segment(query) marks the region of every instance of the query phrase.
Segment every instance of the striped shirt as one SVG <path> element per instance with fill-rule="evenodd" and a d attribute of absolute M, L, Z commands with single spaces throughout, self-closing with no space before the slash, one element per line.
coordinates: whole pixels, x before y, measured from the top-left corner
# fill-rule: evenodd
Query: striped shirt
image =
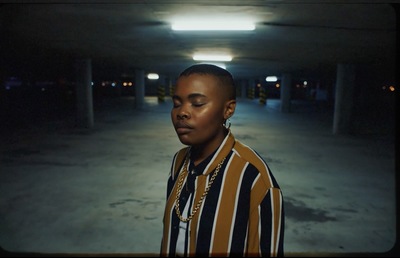
<path fill-rule="evenodd" d="M 214 153 L 195 167 L 192 163 L 187 169 L 183 169 L 183 164 L 190 151 L 190 147 L 183 148 L 174 155 L 167 187 L 167 198 L 163 222 L 163 235 L 161 245 L 161 256 L 175 256 L 178 249 L 183 251 L 183 256 L 227 256 L 231 255 L 242 256 L 283 256 L 284 224 L 284 215 L 283 198 L 281 190 L 265 161 L 252 149 L 234 138 L 230 131 L 220 146 Z M 181 222 L 175 210 L 177 194 L 177 183 L 182 172 L 184 177 L 183 185 L 179 201 L 179 210 L 184 218 L 188 217 L 201 198 L 217 165 L 225 158 L 222 165 L 206 196 L 192 219 L 187 222 Z M 193 166 L 197 176 L 191 180 L 187 171 L 192 171 Z M 178 242 L 178 238 L 184 240 Z M 186 214 L 184 211 L 186 205 Z"/>

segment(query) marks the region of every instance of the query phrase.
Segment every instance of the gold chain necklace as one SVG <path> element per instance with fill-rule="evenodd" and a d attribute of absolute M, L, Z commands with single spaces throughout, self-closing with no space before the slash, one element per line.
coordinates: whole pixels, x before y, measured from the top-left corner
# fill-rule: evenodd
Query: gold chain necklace
<path fill-rule="evenodd" d="M 182 189 L 183 188 L 184 174 L 185 170 L 188 174 L 187 167 L 187 163 L 189 159 L 189 157 L 187 157 L 183 166 L 183 170 L 181 174 L 179 176 L 177 188 L 175 210 L 177 215 L 182 222 L 186 222 L 190 221 L 199 209 L 204 199 L 207 195 L 209 190 L 217 175 L 222 165 L 225 160 L 225 158 L 218 164 L 206 188 L 199 201 L 193 210 L 190 216 L 186 218 L 184 218 L 181 214 L 179 207 L 180 207 L 179 201 Z"/>

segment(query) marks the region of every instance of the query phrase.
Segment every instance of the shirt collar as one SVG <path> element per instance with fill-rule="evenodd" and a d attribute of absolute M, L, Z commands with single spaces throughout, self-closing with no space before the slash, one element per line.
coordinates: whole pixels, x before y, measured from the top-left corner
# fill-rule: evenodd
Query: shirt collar
<path fill-rule="evenodd" d="M 194 164 L 191 160 L 189 166 L 189 171 L 187 172 L 191 173 L 193 171 L 194 171 L 194 175 L 198 176 L 201 175 L 207 175 L 212 172 L 223 159 L 229 154 L 233 147 L 235 142 L 235 139 L 233 135 L 229 129 L 229 131 L 227 135 L 224 139 L 220 146 L 211 154 L 209 156 L 196 166 Z"/>

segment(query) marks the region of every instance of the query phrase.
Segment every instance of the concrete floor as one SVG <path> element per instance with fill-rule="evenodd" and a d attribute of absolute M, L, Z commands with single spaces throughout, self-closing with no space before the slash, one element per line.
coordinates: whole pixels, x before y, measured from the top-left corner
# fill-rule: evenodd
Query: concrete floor
<path fill-rule="evenodd" d="M 162 103 L 158 103 L 156 97 L 146 97 L 145 107 L 140 110 L 134 108 L 134 100 L 131 96 L 118 99 L 109 99 L 97 104 L 94 129 L 88 130 L 75 128 L 72 117 L 32 125 L 3 133 L 1 137 L 0 154 L 0 247 L 11 252 L 29 252 L 45 254 L 107 254 L 127 256 L 158 256 L 161 238 L 163 207 L 165 202 L 166 182 L 173 154 L 182 146 L 175 134 L 170 119 L 171 102 L 168 98 Z M 237 110 L 232 119 L 232 133 L 240 140 L 256 149 L 266 160 L 283 190 L 286 211 L 285 256 L 333 256 L 363 253 L 380 255 L 390 250 L 396 242 L 395 172 L 394 131 L 390 130 L 380 133 L 368 133 L 356 135 L 332 135 L 332 115 L 327 108 L 318 109 L 314 104 L 297 102 L 293 104 L 291 113 L 280 113 L 278 100 L 267 100 L 267 106 L 260 105 L 257 100 L 239 99 Z"/>

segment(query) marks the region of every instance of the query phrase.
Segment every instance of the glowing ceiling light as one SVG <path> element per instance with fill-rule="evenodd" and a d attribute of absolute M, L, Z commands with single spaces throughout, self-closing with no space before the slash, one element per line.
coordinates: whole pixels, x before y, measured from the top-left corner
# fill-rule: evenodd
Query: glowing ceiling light
<path fill-rule="evenodd" d="M 156 73 L 149 73 L 147 76 L 147 78 L 151 80 L 155 80 L 159 79 L 159 75 Z"/>
<path fill-rule="evenodd" d="M 206 21 L 203 19 L 198 21 L 179 21 L 172 24 L 171 29 L 177 31 L 250 31 L 255 29 L 255 25 L 250 22 L 239 21 L 223 20 L 219 20 L 215 21 L 211 20 Z"/>
<path fill-rule="evenodd" d="M 198 61 L 231 61 L 232 59 L 232 57 L 228 55 L 208 55 L 198 54 L 193 56 L 193 60 Z"/>
<path fill-rule="evenodd" d="M 226 65 L 223 63 L 217 63 L 211 62 L 203 63 L 202 61 L 202 64 L 211 64 L 217 66 L 221 68 L 226 69 Z"/>
<path fill-rule="evenodd" d="M 267 82 L 275 82 L 279 79 L 275 76 L 267 76 L 266 79 Z"/>

